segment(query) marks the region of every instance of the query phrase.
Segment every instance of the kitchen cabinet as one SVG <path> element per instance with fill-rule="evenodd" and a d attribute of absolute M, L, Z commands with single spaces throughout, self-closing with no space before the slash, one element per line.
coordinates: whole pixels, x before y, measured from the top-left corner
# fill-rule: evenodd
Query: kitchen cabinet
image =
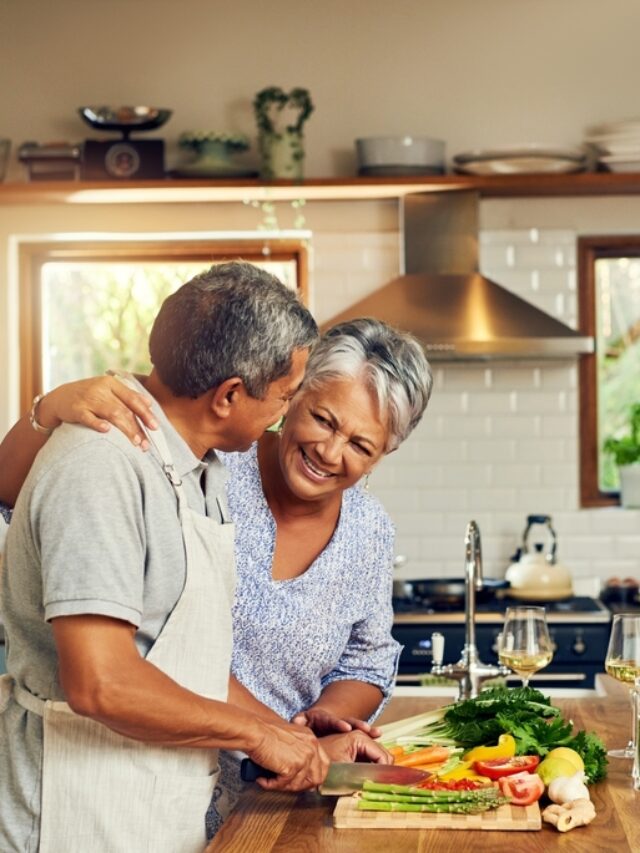
<path fill-rule="evenodd" d="M 626 195 L 640 194 L 640 173 L 587 172 L 569 175 L 540 174 L 536 175 L 492 176 L 441 175 L 398 178 L 319 178 L 300 182 L 276 181 L 265 183 L 255 180 L 213 180 L 165 179 L 141 181 L 77 181 L 0 183 L 0 205 L 66 203 L 180 203 L 197 202 L 290 201 L 304 198 L 308 201 L 349 201 L 399 198 L 409 193 L 475 190 L 484 198 L 523 197 Z"/>
<path fill-rule="evenodd" d="M 573 830 L 568 837 L 545 823 L 540 831 L 514 832 L 482 832 L 451 830 L 426 831 L 420 830 L 335 830 L 332 826 L 332 815 L 336 799 L 307 792 L 298 796 L 263 792 L 257 787 L 248 788 L 243 794 L 237 808 L 205 853 L 245 853 L 249 850 L 265 853 L 293 850 L 320 850 L 324 853 L 343 853 L 361 851 L 369 853 L 418 853 L 427 849 L 432 853 L 456 850 L 460 853 L 475 853 L 479 849 L 501 849 L 509 844 L 522 853 L 534 853 L 568 849 L 580 853 L 611 849 L 619 853 L 637 853 L 640 849 L 640 822 L 637 818 L 640 795 L 632 789 L 630 761 L 611 761 L 607 779 L 590 788 L 597 814 L 593 824 Z M 608 746 L 622 744 L 629 730 L 630 708 L 627 690 L 603 675 L 608 695 L 591 698 L 554 700 L 565 716 L 573 720 L 577 728 L 596 731 Z M 428 710 L 443 703 L 440 699 L 392 699 L 381 721 L 388 722 Z"/>

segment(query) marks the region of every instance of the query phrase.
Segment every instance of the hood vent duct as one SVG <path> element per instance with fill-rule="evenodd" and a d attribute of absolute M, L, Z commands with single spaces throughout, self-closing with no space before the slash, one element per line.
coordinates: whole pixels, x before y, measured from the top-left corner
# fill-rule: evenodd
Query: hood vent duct
<path fill-rule="evenodd" d="M 595 351 L 593 339 L 582 335 L 481 274 L 478 268 L 478 218 L 479 198 L 477 193 L 464 191 L 407 195 L 402 202 L 402 224 L 404 245 L 403 264 L 405 273 L 333 318 L 325 327 L 356 317 L 371 316 L 412 333 L 421 341 L 431 361 L 506 359 L 559 359 Z"/>

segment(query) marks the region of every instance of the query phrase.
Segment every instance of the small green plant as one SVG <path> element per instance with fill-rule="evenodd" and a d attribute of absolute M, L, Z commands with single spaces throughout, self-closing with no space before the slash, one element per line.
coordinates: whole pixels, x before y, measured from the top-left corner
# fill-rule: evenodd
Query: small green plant
<path fill-rule="evenodd" d="M 624 466 L 640 462 L 640 403 L 635 403 L 630 407 L 629 430 L 629 434 L 621 437 L 610 437 L 605 440 L 603 444 L 603 450 L 612 456 L 617 466 Z"/>
<path fill-rule="evenodd" d="M 255 97 L 253 104 L 258 129 L 261 133 L 269 135 L 278 135 L 282 132 L 282 128 L 276 128 L 274 122 L 275 116 L 281 114 L 285 107 L 289 106 L 296 115 L 294 123 L 286 126 L 284 130 L 293 133 L 302 133 L 302 127 L 314 109 L 308 90 L 300 87 L 292 89 L 289 93 L 285 93 L 283 88 L 272 86 L 261 90 Z"/>

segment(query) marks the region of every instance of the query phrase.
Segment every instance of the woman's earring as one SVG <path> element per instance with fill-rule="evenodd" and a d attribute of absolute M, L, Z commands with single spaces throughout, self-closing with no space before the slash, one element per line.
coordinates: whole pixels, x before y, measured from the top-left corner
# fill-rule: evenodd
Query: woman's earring
<path fill-rule="evenodd" d="M 369 492 L 369 484 L 370 472 L 369 472 L 365 475 L 364 482 L 364 490 L 365 492 Z"/>

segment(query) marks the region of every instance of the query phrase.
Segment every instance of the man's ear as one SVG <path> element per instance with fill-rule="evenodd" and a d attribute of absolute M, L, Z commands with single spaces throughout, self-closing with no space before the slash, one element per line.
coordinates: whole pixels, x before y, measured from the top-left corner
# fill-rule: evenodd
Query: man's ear
<path fill-rule="evenodd" d="M 231 377 L 220 384 L 217 388 L 213 390 L 210 407 L 213 413 L 220 418 L 228 418 L 232 412 L 233 409 L 241 399 L 247 396 L 247 392 L 243 380 L 239 377 Z"/>

